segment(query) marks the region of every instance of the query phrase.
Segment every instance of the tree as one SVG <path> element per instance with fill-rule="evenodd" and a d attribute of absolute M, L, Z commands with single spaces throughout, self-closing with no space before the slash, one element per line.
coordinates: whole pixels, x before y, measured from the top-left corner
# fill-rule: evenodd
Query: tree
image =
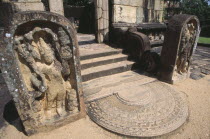
<path fill-rule="evenodd" d="M 181 14 L 179 13 L 186 14 L 196 15 L 199 19 L 203 25 L 209 24 L 207 22 L 208 19 L 210 22 L 210 0 L 164 0 L 167 5 L 167 8 L 165 9 L 166 15 L 166 19 L 169 18 L 175 14 Z M 180 7 L 174 7 L 178 2 L 179 6 Z"/>
<path fill-rule="evenodd" d="M 208 19 L 210 19 L 210 5 L 209 7 L 208 2 L 210 2 L 210 0 L 183 0 L 181 7 L 182 7 L 182 13 L 195 15 L 201 20 L 199 21 L 204 21 Z"/>

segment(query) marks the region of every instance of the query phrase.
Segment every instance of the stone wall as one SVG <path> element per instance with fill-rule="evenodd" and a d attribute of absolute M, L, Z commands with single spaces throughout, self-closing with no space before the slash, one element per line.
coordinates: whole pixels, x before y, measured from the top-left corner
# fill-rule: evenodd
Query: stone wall
<path fill-rule="evenodd" d="M 123 22 L 130 23 L 135 23 L 152 22 L 162 22 L 163 14 L 163 7 L 164 5 L 163 0 L 112 0 L 113 4 L 113 20 L 112 18 L 113 23 Z"/>
<path fill-rule="evenodd" d="M 56 13 L 62 15 L 64 15 L 64 13 L 63 0 L 46 0 L 44 1 L 42 2 L 41 0 L 14 0 L 16 1 L 12 0 L 3 0 L 4 3 L 10 3 L 14 4 L 16 12 L 17 11 L 43 11 L 50 10 L 50 12 Z M 46 5 L 50 7 L 45 7 L 43 3 L 43 2 L 48 4 Z"/>
<path fill-rule="evenodd" d="M 40 1 L 42 0 L 16 0 L 15 2 L 12 0 L 3 0 L 3 2 L 10 2 L 14 4 L 16 12 L 17 11 L 29 11 L 33 10 L 44 11 L 45 9 L 45 8 L 42 2 Z"/>

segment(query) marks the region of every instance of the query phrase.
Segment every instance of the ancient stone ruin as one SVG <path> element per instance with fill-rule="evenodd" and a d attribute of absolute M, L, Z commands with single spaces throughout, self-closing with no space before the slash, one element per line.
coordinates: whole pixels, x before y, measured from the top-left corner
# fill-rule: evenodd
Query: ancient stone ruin
<path fill-rule="evenodd" d="M 97 43 L 92 44 L 80 48 L 81 56 L 79 55 L 78 44 L 75 30 L 71 23 L 63 15 L 63 8 L 61 0 L 49 0 L 48 2 L 50 11 L 55 13 L 37 11 L 23 12 L 29 8 L 31 3 L 40 5 L 36 10 L 45 10 L 40 0 L 33 0 L 30 4 L 25 0 L 19 0 L 6 6 L 11 12 L 1 12 L 0 16 L 4 16 L 5 21 L 1 22 L 0 25 L 4 29 L 0 33 L 0 68 L 16 107 L 24 127 L 28 136 L 36 133 L 50 130 L 77 120 L 85 116 L 85 107 L 83 97 L 83 90 L 88 115 L 94 122 L 108 130 L 124 135 L 136 137 L 146 137 L 159 136 L 173 131 L 183 125 L 188 117 L 188 107 L 186 101 L 186 95 L 159 81 L 156 77 L 159 75 L 160 80 L 172 83 L 176 81 L 184 79 L 188 77 L 191 60 L 192 55 L 197 43 L 197 39 L 200 31 L 198 18 L 190 15 L 177 15 L 170 20 L 168 26 L 162 22 L 163 10 L 163 1 L 159 0 L 147 0 L 143 1 L 133 0 L 95 0 L 96 22 L 96 37 Z M 151 51 L 154 45 L 162 45 L 164 41 L 161 55 Z M 118 49 L 109 46 L 104 44 L 98 44 L 108 40 L 120 46 Z M 83 73 L 81 76 L 80 61 Z M 147 72 L 152 73 L 152 78 Z M 60 4 L 55 5 L 56 1 Z"/>
<path fill-rule="evenodd" d="M 78 46 L 75 32 L 71 24 L 67 19 L 59 15 L 45 12 L 21 12 L 14 15 L 11 23 L 5 31 L 3 38 L 4 42 L 1 47 L 1 68 L 4 77 L 14 101 L 19 114 L 24 126 L 26 133 L 30 135 L 40 131 L 47 131 L 57 127 L 63 125 L 81 118 L 85 115 L 82 94 L 81 79 Z"/>
<path fill-rule="evenodd" d="M 175 15 L 169 22 L 169 24 L 167 30 L 165 34 L 165 38 L 162 51 L 161 54 L 161 62 L 160 79 L 167 82 L 173 83 L 177 81 L 183 80 L 189 77 L 189 73 L 191 62 L 191 58 L 193 53 L 196 48 L 199 34 L 200 34 L 199 22 L 197 18 L 198 17 L 187 15 Z"/>
<path fill-rule="evenodd" d="M 113 6 L 113 15 L 112 22 L 115 23 L 121 22 L 128 23 L 135 23 L 152 22 L 162 22 L 163 16 L 163 8 L 164 2 L 161 0 L 112 0 Z"/>
<path fill-rule="evenodd" d="M 119 38 L 121 38 L 130 27 L 135 28 L 138 30 L 136 31 L 143 33 L 148 36 L 151 43 L 151 45 L 158 45 L 162 44 L 164 37 L 164 32 L 166 28 L 166 26 L 163 22 L 163 1 L 159 0 L 155 0 L 155 1 L 151 0 L 147 0 L 143 1 L 139 0 L 113 0 L 112 2 L 113 4 L 111 20 L 112 22 L 112 27 L 110 33 L 112 35 L 110 38 L 113 42 L 120 41 Z M 118 42 L 122 44 L 124 43 L 120 42 Z"/>

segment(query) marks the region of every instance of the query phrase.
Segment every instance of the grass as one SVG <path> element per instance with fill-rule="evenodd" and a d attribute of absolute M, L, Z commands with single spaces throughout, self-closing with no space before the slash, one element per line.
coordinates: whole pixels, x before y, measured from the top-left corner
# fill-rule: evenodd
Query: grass
<path fill-rule="evenodd" d="M 199 43 L 201 43 L 210 44 L 210 38 L 204 37 L 200 37 L 199 39 Z"/>

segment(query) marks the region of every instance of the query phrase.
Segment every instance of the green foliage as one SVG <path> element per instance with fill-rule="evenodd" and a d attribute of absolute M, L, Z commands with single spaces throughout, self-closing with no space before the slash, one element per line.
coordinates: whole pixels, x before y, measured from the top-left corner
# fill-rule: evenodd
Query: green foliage
<path fill-rule="evenodd" d="M 210 38 L 202 37 L 199 38 L 199 43 L 201 43 L 210 44 Z"/>
<path fill-rule="evenodd" d="M 200 36 L 205 37 L 210 37 L 210 29 L 210 23 L 208 22 L 205 23 L 208 24 L 209 24 L 209 25 L 205 26 L 202 26 L 201 28 L 201 32 Z"/>
<path fill-rule="evenodd" d="M 210 5 L 209 7 L 208 3 L 210 0 L 183 0 L 181 7 L 182 7 L 182 12 L 188 14 L 190 14 L 198 16 L 198 18 L 202 21 L 206 20 L 206 19 L 210 18 Z"/>
<path fill-rule="evenodd" d="M 166 4 L 170 7 L 165 9 L 165 15 L 166 15 L 165 19 L 167 19 L 169 17 L 174 15 L 175 14 L 180 14 L 178 13 L 187 14 L 196 15 L 202 23 L 202 25 L 208 25 L 207 20 L 210 20 L 210 5 L 207 4 L 210 4 L 210 0 L 163 0 L 168 3 Z M 173 3 L 174 5 L 175 3 L 179 3 L 180 5 L 180 7 L 178 8 L 173 7 Z"/>
<path fill-rule="evenodd" d="M 87 6 L 90 2 L 90 0 L 64 0 L 64 3 L 68 5 L 77 6 Z"/>

